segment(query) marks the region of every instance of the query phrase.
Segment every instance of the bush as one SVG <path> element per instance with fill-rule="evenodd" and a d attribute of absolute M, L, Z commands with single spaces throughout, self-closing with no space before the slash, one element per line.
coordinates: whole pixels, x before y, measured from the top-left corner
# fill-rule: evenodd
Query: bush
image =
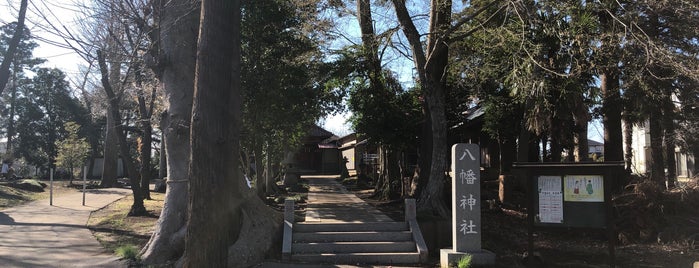
<path fill-rule="evenodd" d="M 32 180 L 26 179 L 21 181 L 13 183 L 11 186 L 15 188 L 21 189 L 34 192 L 44 192 L 44 189 L 47 185 L 36 180 Z"/>

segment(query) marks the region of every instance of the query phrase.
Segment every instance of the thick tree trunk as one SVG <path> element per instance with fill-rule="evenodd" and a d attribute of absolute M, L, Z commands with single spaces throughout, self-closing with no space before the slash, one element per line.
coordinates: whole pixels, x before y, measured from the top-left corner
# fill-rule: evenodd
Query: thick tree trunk
<path fill-rule="evenodd" d="M 390 149 L 385 146 L 380 146 L 379 151 L 379 173 L 376 185 L 375 186 L 374 196 L 382 200 L 391 200 L 399 195 L 399 193 L 395 192 L 392 186 L 398 181 L 402 179 L 399 166 L 397 153 L 393 150 Z"/>
<path fill-rule="evenodd" d="M 141 253 L 142 262 L 146 264 L 160 264 L 178 259 L 184 251 L 184 236 L 186 229 L 189 171 L 190 147 L 189 143 L 190 135 L 190 125 L 194 84 L 194 75 L 199 15 L 197 3 L 187 0 L 173 0 L 153 9 L 160 15 L 161 27 L 160 32 L 162 68 L 161 83 L 168 107 L 163 120 L 164 149 L 167 163 L 167 187 L 164 206 L 151 238 Z"/>
<path fill-rule="evenodd" d="M 426 103 L 422 105 L 423 115 L 423 121 L 420 128 L 421 131 L 419 139 L 418 160 L 418 164 L 416 183 L 412 184 L 413 197 L 418 197 L 426 186 L 429 180 L 429 171 L 431 168 L 432 142 L 431 122 L 429 110 Z"/>
<path fill-rule="evenodd" d="M 0 95 L 5 87 L 9 79 L 10 75 L 10 65 L 13 61 L 18 47 L 22 37 L 25 26 L 25 17 L 28 4 L 28 0 L 21 0 L 20 5 L 18 16 L 18 20 L 16 26 L 15 31 L 9 43 L 6 51 L 3 56 L 3 60 L 0 64 Z"/>
<path fill-rule="evenodd" d="M 450 215 L 444 199 L 444 190 L 447 153 L 446 121 L 443 89 L 436 89 L 432 88 L 426 99 L 432 111 L 430 115 L 432 123 L 432 144 L 431 167 L 429 171 L 429 180 L 425 188 L 421 192 L 417 206 L 419 211 L 427 211 L 445 218 Z M 431 86 L 438 87 L 442 86 L 438 84 Z"/>
<path fill-rule="evenodd" d="M 114 187 L 116 184 L 118 173 L 117 175 L 118 167 L 118 148 L 114 118 L 113 114 L 108 112 L 106 115 L 105 139 L 104 144 L 102 175 L 100 186 L 106 188 Z"/>
<path fill-rule="evenodd" d="M 191 149 L 189 199 L 188 206 L 188 224 L 185 241 L 185 250 L 182 260 L 183 267 L 224 267 L 228 265 L 228 249 L 238 238 L 243 216 L 240 209 L 244 199 L 241 183 L 242 179 L 238 164 L 241 119 L 240 46 L 240 0 L 202 0 L 200 27 L 197 51 L 197 61 L 195 73 L 195 89 L 193 103 L 191 126 Z"/>
<path fill-rule="evenodd" d="M 153 173 L 151 168 L 152 134 L 152 128 L 149 122 L 143 124 L 142 129 L 143 133 L 142 134 L 141 144 L 139 152 L 141 165 L 140 168 L 140 177 L 141 179 L 140 184 L 141 190 L 143 194 L 144 199 L 151 200 L 150 191 L 150 179 Z"/>
<path fill-rule="evenodd" d="M 282 215 L 266 205 L 256 196 L 252 190 L 248 190 L 242 179 L 239 186 L 242 190 L 242 197 L 238 200 L 242 200 L 241 209 L 240 230 L 237 241 L 228 248 L 228 267 L 251 267 L 263 260 L 268 253 L 278 250 L 275 246 L 280 245 L 282 234 Z"/>

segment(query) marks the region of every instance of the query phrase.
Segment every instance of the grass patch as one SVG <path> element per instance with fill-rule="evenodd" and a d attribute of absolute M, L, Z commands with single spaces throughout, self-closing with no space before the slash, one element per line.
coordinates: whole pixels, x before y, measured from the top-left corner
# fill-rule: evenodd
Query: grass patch
<path fill-rule="evenodd" d="M 11 182 L 0 182 L 0 210 L 7 208 L 12 207 L 36 200 L 48 199 L 50 194 L 48 185 L 43 192 L 33 192 L 16 188 L 10 186 Z M 54 197 L 69 193 L 74 193 L 78 191 L 66 186 L 67 182 L 61 181 L 58 182 L 54 181 L 53 188 Z M 49 185 L 48 181 L 41 181 Z"/>
<path fill-rule="evenodd" d="M 155 192 L 151 192 L 152 200 L 144 200 L 144 205 L 149 214 L 145 216 L 127 216 L 133 202 L 133 196 L 127 196 L 103 208 L 92 213 L 88 221 L 88 227 L 103 247 L 110 251 L 117 252 L 117 255 L 121 255 L 118 251 L 126 250 L 129 247 L 134 247 L 136 256 L 140 250 L 149 240 L 164 203 L 164 194 Z M 128 259 L 133 259 L 123 256 L 121 256 Z"/>
<path fill-rule="evenodd" d="M 115 253 L 118 256 L 125 259 L 135 261 L 139 261 L 138 255 L 139 251 L 139 249 L 132 245 L 124 245 L 116 248 Z"/>

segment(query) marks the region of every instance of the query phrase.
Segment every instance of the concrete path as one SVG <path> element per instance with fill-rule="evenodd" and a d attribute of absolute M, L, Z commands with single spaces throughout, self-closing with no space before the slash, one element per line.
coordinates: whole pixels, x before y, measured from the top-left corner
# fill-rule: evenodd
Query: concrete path
<path fill-rule="evenodd" d="M 49 206 L 49 200 L 41 200 L 0 211 L 0 267 L 126 267 L 125 263 L 111 253 L 105 251 L 86 226 L 90 213 L 103 207 L 131 193 L 130 189 L 101 189 L 87 191 L 86 198 L 86 206 L 82 206 L 82 193 L 72 193 L 54 197 L 53 206 Z"/>
<path fill-rule="evenodd" d="M 378 222 L 393 221 L 389 217 L 372 207 L 354 194 L 348 192 L 345 187 L 336 181 L 339 176 L 301 176 L 309 182 L 309 190 L 306 211 L 305 221 L 309 223 L 316 222 L 322 222 L 326 223 L 335 222 Z"/>

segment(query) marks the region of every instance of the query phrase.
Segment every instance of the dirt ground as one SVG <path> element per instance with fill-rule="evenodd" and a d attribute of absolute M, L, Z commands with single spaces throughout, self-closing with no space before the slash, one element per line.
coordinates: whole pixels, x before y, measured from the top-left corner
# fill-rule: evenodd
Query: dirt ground
<path fill-rule="evenodd" d="M 535 262 L 531 267 L 578 267 L 582 268 L 609 267 L 609 259 L 607 239 L 604 233 L 597 231 L 562 230 L 555 232 L 537 232 L 535 238 Z M 694 228 L 686 228 L 676 234 L 676 239 L 661 243 L 656 242 L 659 235 L 636 238 L 623 244 L 619 243 L 615 246 L 616 260 L 616 267 L 639 267 L 643 268 L 660 267 L 674 268 L 693 267 L 693 263 L 699 260 L 699 248 L 694 239 L 699 239 L 699 232 L 693 233 Z M 496 253 L 496 267 L 526 267 L 522 258 L 526 251 L 527 245 L 526 210 L 513 206 L 503 206 L 494 201 L 482 211 L 483 231 L 483 247 Z M 151 216 L 143 217 L 125 217 L 131 202 L 130 196 L 92 214 L 89 224 L 95 235 L 108 249 L 112 250 L 120 245 L 130 244 L 140 248 L 147 242 L 162 207 L 163 194 L 152 193 L 154 200 L 145 202 Z M 404 209 L 402 200 L 380 201 L 370 198 L 373 190 L 364 188 L 348 187 L 351 191 L 395 220 L 403 220 Z M 304 211 L 303 201 L 306 197 L 307 189 L 300 187 L 296 189 L 285 189 L 275 196 L 266 199 L 267 204 L 279 211 L 283 211 L 283 202 L 278 202 L 287 197 L 294 197 L 299 199 L 296 215 L 297 219 L 302 219 Z M 699 204 L 693 210 L 662 214 L 636 215 L 637 219 L 648 218 L 670 218 L 683 226 L 691 224 L 693 216 L 699 216 Z M 423 267 L 438 267 L 439 257 L 437 252 L 430 252 L 431 262 Z M 680 197 L 681 202 L 693 202 L 689 196 Z M 670 228 L 682 229 L 671 224 L 664 223 Z M 639 226 L 630 227 L 622 230 L 627 232 Z M 448 245 L 441 248 L 448 248 L 449 241 L 439 241 Z M 699 222 L 695 222 L 692 227 L 699 228 Z M 484 192 L 483 196 L 492 196 L 492 193 Z M 699 189 L 690 193 L 699 195 Z M 638 213 L 647 213 L 639 208 Z M 670 208 L 666 203 L 663 208 Z M 628 221 L 628 216 L 622 220 Z"/>
<path fill-rule="evenodd" d="M 680 268 L 684 267 L 691 268 L 694 262 L 699 262 L 699 222 L 696 217 L 699 216 L 699 203 L 694 206 L 695 198 L 699 198 L 699 188 L 695 185 L 690 189 L 679 189 L 662 197 L 656 196 L 657 202 L 637 202 L 636 206 L 643 204 L 643 208 L 617 206 L 621 217 L 616 220 L 622 223 L 632 220 L 646 222 L 651 219 L 663 222 L 666 227 L 663 231 L 670 229 L 676 230 L 674 239 L 659 243 L 657 238 L 664 235 L 656 233 L 623 243 L 615 239 L 615 267 L 635 267 L 646 268 L 657 267 Z M 529 267 L 567 267 L 576 268 L 609 267 L 610 259 L 607 234 L 602 230 L 581 231 L 577 229 L 564 230 L 555 229 L 542 232 L 535 232 L 534 243 L 535 252 Z M 490 199 L 487 207 L 482 208 L 483 235 L 482 240 L 483 248 L 496 253 L 496 267 L 526 267 L 523 257 L 527 250 L 527 238 L 526 209 L 513 206 L 504 206 Z M 395 220 L 403 220 L 404 210 L 402 201 L 380 201 L 370 197 L 374 190 L 349 187 L 351 191 Z M 636 225 L 647 225 L 642 223 L 618 227 L 618 233 L 648 232 Z M 647 212 L 645 208 L 656 203 L 666 203 L 660 206 L 662 212 L 648 215 L 637 215 Z M 667 203 L 672 203 L 676 198 L 686 205 L 674 208 L 672 214 L 662 210 L 671 208 Z M 438 267 L 439 259 L 438 253 L 430 252 L 431 260 L 430 267 Z M 485 189 L 482 196 L 497 196 L 497 192 Z M 441 248 L 450 248 L 450 241 L 443 241 L 446 246 Z M 676 226 L 667 220 L 681 222 Z M 637 212 L 626 212 L 621 209 L 631 209 Z"/>
<path fill-rule="evenodd" d="M 133 202 L 133 196 L 130 195 L 92 213 L 88 221 L 88 226 L 100 243 L 108 250 L 113 252 L 117 247 L 130 245 L 140 250 L 149 240 L 156 222 L 159 216 L 163 206 L 164 194 L 155 192 L 151 192 L 152 200 L 144 200 L 144 204 L 149 215 L 135 217 L 133 216 L 127 217 L 127 214 Z"/>

